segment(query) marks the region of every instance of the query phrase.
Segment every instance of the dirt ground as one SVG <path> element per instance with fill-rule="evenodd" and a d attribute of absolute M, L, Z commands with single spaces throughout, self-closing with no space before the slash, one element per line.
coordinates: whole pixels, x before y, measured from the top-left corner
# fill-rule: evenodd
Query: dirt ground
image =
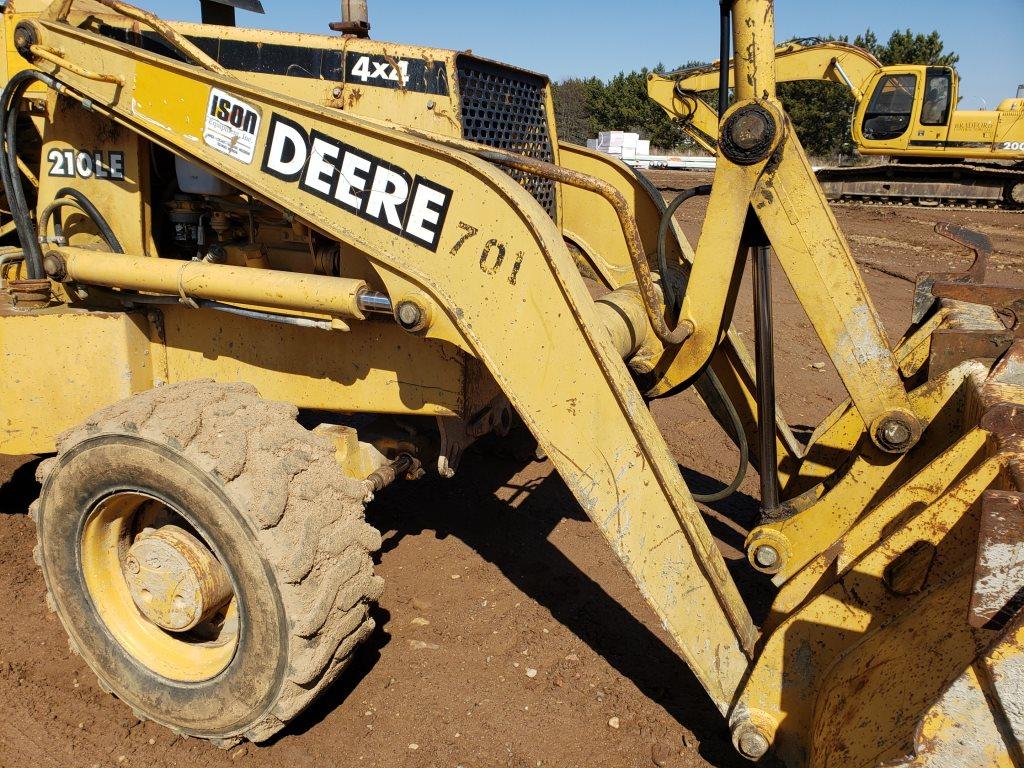
<path fill-rule="evenodd" d="M 0 588 L 6 625 L 0 636 L 0 767 L 46 767 L 228 765 L 273 768 L 304 766 L 472 766 L 746 766 L 733 754 L 724 725 L 611 552 L 547 463 L 522 464 L 468 455 L 455 481 L 430 480 L 383 494 L 367 513 L 386 539 L 377 570 L 388 584 L 376 613 L 379 630 L 333 690 L 270 745 L 225 752 L 136 719 L 124 705 L 100 691 L 88 669 L 69 649 L 58 620 L 46 610 L 42 580 L 31 558 L 34 534 L 26 509 L 38 491 L 31 459 L 7 460 L 0 467 Z M 843 206 L 834 210 L 864 268 L 865 278 L 893 340 L 908 325 L 912 284 L 874 267 L 908 275 L 967 267 L 961 250 L 933 233 L 936 221 L 956 222 L 987 232 L 995 243 L 991 280 L 1024 283 L 1024 215 L 1003 212 Z M 842 388 L 782 275 L 775 273 L 780 398 L 791 424 L 813 425 L 843 397 Z M 655 405 L 655 415 L 696 488 L 730 476 L 736 458 L 715 424 L 694 401 L 685 396 Z M 756 477 L 749 477 L 740 494 L 708 513 L 708 521 L 757 615 L 770 597 L 766 583 L 748 574 L 740 551 L 744 531 L 756 512 Z M 687 232 L 696 235 L 705 203 L 696 200 L 682 215 Z M 752 337 L 748 300 L 736 322 L 749 341 Z"/>

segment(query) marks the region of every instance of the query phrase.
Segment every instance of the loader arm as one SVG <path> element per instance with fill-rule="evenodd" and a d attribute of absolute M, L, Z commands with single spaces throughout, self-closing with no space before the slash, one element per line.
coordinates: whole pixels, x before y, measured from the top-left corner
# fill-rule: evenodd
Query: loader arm
<path fill-rule="evenodd" d="M 595 307 L 554 223 L 520 186 L 498 169 L 462 151 L 368 121 L 269 92 L 220 73 L 150 54 L 53 19 L 34 24 L 35 43 L 61 52 L 62 65 L 37 62 L 67 86 L 70 94 L 145 138 L 205 166 L 326 235 L 359 248 L 379 267 L 386 285 L 413 284 L 429 297 L 439 322 L 431 333 L 450 339 L 483 361 L 546 451 L 581 505 L 602 531 L 680 645 L 683 654 L 723 713 L 727 711 L 748 665 L 757 636 L 749 614 L 657 428 L 623 362 L 596 319 Z M 326 185 L 330 170 L 310 159 L 345 152 L 372 162 L 386 158 L 387 167 L 411 180 L 412 189 L 428 189 L 422 203 L 413 195 L 419 226 L 399 232 L 338 205 L 339 191 Z M 250 163 L 204 141 L 203 129 L 214 89 L 260 114 Z M 96 77 L 116 71 L 124 84 Z M 303 172 L 303 159 L 320 173 Z M 296 165 L 296 153 L 307 153 Z"/>
<path fill-rule="evenodd" d="M 331 238 L 365 251 L 390 292 L 400 295 L 416 289 L 429 297 L 437 322 L 425 335 L 450 341 L 482 360 L 545 450 L 589 516 L 598 524 L 683 650 L 683 654 L 721 711 L 727 712 L 753 651 L 757 633 L 721 556 L 621 358 L 597 320 L 594 306 L 556 227 L 523 189 L 492 165 L 472 156 L 477 145 L 382 124 L 294 100 L 235 78 L 186 48 L 195 65 L 167 59 L 62 22 L 67 3 L 49 18 L 25 24 L 22 45 L 30 59 L 66 86 L 70 95 L 145 138 L 206 167 Z M 740 274 L 744 222 L 753 204 L 843 378 L 868 432 L 877 442 L 880 426 L 897 420 L 909 430 L 906 451 L 921 433 L 917 410 L 902 386 L 897 365 L 846 245 L 791 131 L 777 130 L 775 147 L 783 161 L 722 164 L 710 202 L 709 226 L 698 247 L 681 316 L 694 330 L 682 345 L 667 348 L 656 366 L 655 396 L 692 381 L 713 358 L 727 330 Z M 399 228 L 379 199 L 374 218 L 366 206 L 353 210 L 345 163 L 354 157 L 408 179 L 411 211 Z M 204 132 L 208 113 L 225 99 L 253 118 L 251 138 L 240 145 L 210 141 Z M 738 30 L 736 43 L 755 51 L 758 61 L 743 62 L 759 75 L 739 96 L 774 90 L 774 79 L 761 60 L 773 50 L 757 47 L 774 32 L 769 24 L 748 40 Z M 110 4 L 146 24 L 147 15 L 110 0 Z M 174 32 L 156 20 L 152 26 L 176 44 Z M 780 110 L 768 103 L 773 119 L 784 125 Z"/>

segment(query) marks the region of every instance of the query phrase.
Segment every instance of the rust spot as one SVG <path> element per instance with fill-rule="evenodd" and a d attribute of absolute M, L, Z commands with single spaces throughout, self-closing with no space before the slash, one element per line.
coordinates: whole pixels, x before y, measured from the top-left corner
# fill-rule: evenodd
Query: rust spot
<path fill-rule="evenodd" d="M 346 100 L 348 109 L 351 109 L 355 107 L 361 99 L 363 94 L 362 90 L 358 88 L 353 88 L 349 93 Z"/>
<path fill-rule="evenodd" d="M 385 60 L 390 64 L 397 76 L 400 90 L 407 90 L 407 84 L 405 80 L 402 68 L 400 67 L 398 59 L 393 56 L 388 54 L 384 54 Z"/>

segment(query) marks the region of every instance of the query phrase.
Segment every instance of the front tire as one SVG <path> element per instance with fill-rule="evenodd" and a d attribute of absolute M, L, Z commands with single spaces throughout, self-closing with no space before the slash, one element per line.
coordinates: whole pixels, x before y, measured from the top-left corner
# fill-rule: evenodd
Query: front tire
<path fill-rule="evenodd" d="M 380 547 L 380 534 L 364 522 L 361 484 L 342 475 L 330 442 L 299 426 L 295 407 L 261 400 L 253 387 L 204 381 L 157 388 L 107 408 L 59 439 L 57 456 L 40 465 L 41 496 L 31 510 L 39 532 L 36 558 L 44 573 L 51 608 L 59 615 L 74 648 L 98 676 L 100 683 L 140 714 L 183 734 L 230 746 L 245 738 L 258 742 L 268 739 L 311 703 L 349 663 L 356 647 L 375 627 L 368 608 L 382 590 L 382 581 L 373 574 L 371 553 Z"/>

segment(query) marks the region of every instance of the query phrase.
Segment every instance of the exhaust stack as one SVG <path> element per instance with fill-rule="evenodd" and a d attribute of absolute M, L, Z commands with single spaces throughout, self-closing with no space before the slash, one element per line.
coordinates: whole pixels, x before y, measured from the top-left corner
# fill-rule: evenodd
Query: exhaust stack
<path fill-rule="evenodd" d="M 256 13 L 263 14 L 264 10 L 260 0 L 201 0 L 201 20 L 203 24 L 226 26 L 236 26 L 235 12 L 236 8 Z"/>
<path fill-rule="evenodd" d="M 367 0 L 342 0 L 341 6 L 342 14 L 342 22 L 330 24 L 331 29 L 342 34 L 362 38 L 369 37 L 370 24 L 368 16 L 368 5 Z"/>

